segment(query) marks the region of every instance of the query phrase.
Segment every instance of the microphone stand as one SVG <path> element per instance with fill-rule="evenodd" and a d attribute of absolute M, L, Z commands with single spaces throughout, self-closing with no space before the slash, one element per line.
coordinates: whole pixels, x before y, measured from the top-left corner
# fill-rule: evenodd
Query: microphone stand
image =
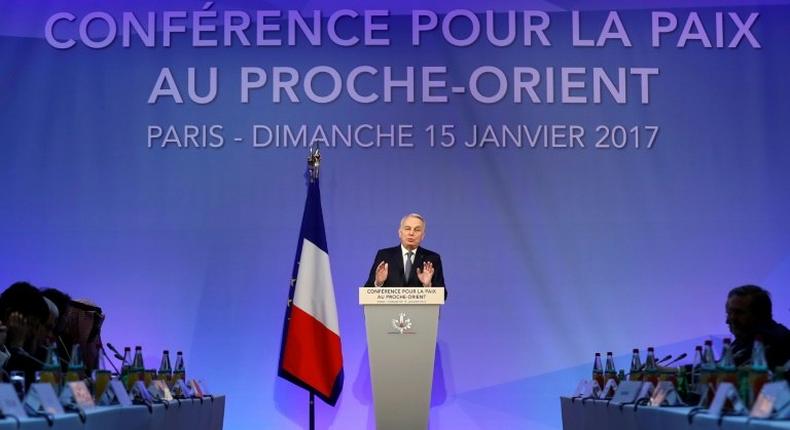
<path fill-rule="evenodd" d="M 120 375 L 120 373 L 115 365 L 110 358 L 105 349 L 102 345 L 99 345 L 98 348 L 102 354 L 103 354 L 107 361 L 112 367 L 117 375 Z"/>

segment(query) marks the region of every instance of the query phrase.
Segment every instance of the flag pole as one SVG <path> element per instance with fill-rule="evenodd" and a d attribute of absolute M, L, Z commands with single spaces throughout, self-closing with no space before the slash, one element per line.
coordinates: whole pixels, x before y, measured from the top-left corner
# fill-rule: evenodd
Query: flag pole
<path fill-rule="evenodd" d="M 315 397 L 314 393 L 310 390 L 309 401 L 309 430 L 315 430 Z"/>
<path fill-rule="evenodd" d="M 315 430 L 315 397 L 320 398 L 333 407 L 337 404 L 343 384 L 342 349 L 327 246 L 321 205 L 318 174 L 321 156 L 317 147 L 311 147 L 307 162 L 307 195 L 290 285 L 288 305 L 284 322 L 278 375 L 309 391 L 309 429 Z"/>
<path fill-rule="evenodd" d="M 308 168 L 308 178 L 311 183 L 317 180 L 319 176 L 319 169 L 321 156 L 317 147 L 311 146 L 309 150 L 309 155 L 307 160 Z M 315 395 L 312 389 L 309 393 L 309 430 L 315 430 Z"/>

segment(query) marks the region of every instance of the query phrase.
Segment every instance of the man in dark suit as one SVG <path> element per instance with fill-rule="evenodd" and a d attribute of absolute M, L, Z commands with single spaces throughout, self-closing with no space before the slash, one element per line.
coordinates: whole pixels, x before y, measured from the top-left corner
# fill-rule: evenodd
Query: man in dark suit
<path fill-rule="evenodd" d="M 366 282 L 365 287 L 445 287 L 441 261 L 439 254 L 419 246 L 425 236 L 425 222 L 422 216 L 412 212 L 402 218 L 398 232 L 401 244 L 395 247 L 382 249 L 378 251 Z"/>
<path fill-rule="evenodd" d="M 755 339 L 760 339 L 763 345 L 766 362 L 770 370 L 783 365 L 790 360 L 790 329 L 773 320 L 772 303 L 769 292 L 756 285 L 745 285 L 733 289 L 729 292 L 726 304 L 726 321 L 735 339 L 732 345 L 734 363 L 738 366 L 752 364 L 752 352 Z"/>

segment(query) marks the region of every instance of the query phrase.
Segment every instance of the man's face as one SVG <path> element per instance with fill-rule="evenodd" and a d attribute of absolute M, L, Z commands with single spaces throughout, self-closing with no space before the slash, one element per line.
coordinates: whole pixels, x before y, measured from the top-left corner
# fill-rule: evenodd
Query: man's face
<path fill-rule="evenodd" d="M 62 313 L 59 317 L 57 321 L 53 331 L 57 335 L 63 334 L 65 330 L 68 316 L 71 311 L 71 305 L 66 305 Z"/>
<path fill-rule="evenodd" d="M 403 223 L 398 232 L 401 243 L 404 247 L 410 250 L 416 249 L 420 244 L 424 237 L 424 224 L 419 218 L 413 217 L 408 217 Z"/>
<path fill-rule="evenodd" d="M 54 337 L 54 329 L 56 322 L 54 315 L 50 314 L 50 318 L 45 322 L 38 322 L 36 326 L 35 335 L 35 341 L 37 345 L 42 345 L 44 346 L 49 345 Z"/>
<path fill-rule="evenodd" d="M 757 320 L 752 310 L 752 303 L 753 298 L 750 296 L 740 296 L 734 295 L 728 298 L 726 305 L 726 313 L 727 317 L 726 321 L 732 334 L 736 337 L 750 337 L 754 333 Z"/>

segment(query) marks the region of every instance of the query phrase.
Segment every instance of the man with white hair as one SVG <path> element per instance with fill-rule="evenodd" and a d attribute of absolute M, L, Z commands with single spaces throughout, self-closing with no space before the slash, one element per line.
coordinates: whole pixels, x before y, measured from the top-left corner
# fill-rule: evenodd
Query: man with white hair
<path fill-rule="evenodd" d="M 55 338 L 55 329 L 60 316 L 59 310 L 54 302 L 47 297 L 42 295 L 42 297 L 48 307 L 49 312 L 49 316 L 46 322 L 39 326 L 38 337 L 37 343 L 41 346 L 45 347 L 49 347 Z"/>
<path fill-rule="evenodd" d="M 365 287 L 445 287 L 441 259 L 438 253 L 431 251 L 420 246 L 425 234 L 425 219 L 417 213 L 410 213 L 401 219 L 398 235 L 400 240 L 400 245 L 394 247 L 378 250 Z"/>

